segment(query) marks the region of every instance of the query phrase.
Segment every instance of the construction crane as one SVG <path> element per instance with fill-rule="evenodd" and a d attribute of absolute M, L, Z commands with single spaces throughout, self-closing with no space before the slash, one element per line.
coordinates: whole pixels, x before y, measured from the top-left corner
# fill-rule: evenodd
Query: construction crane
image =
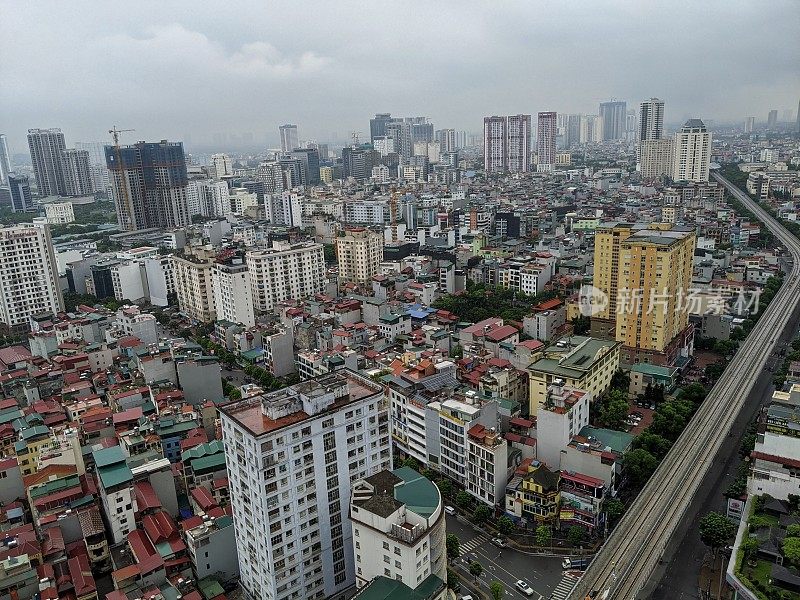
<path fill-rule="evenodd" d="M 129 230 L 135 228 L 134 219 L 134 213 L 132 203 L 128 191 L 128 183 L 124 175 L 119 144 L 119 137 L 120 133 L 136 131 L 133 129 L 117 129 L 115 125 L 108 131 L 112 137 L 115 156 L 115 170 L 119 173 L 120 183 L 119 187 L 122 189 L 125 205 L 128 211 L 127 218 L 127 222 L 123 224 L 123 220 L 122 215 L 118 215 L 118 219 L 122 228 Z"/>
<path fill-rule="evenodd" d="M 107 132 L 112 135 L 113 142 L 115 147 L 119 149 L 119 134 L 126 132 L 132 132 L 136 129 L 117 129 L 116 126 L 112 126 L 112 128 Z"/>

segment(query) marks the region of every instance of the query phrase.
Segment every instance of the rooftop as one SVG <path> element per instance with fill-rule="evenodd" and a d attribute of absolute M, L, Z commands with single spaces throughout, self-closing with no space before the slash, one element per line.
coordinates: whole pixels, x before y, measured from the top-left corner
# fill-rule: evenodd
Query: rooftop
<path fill-rule="evenodd" d="M 231 402 L 220 406 L 220 411 L 256 437 L 338 410 L 348 405 L 384 392 L 382 387 L 348 369 L 326 374 L 274 392 Z"/>

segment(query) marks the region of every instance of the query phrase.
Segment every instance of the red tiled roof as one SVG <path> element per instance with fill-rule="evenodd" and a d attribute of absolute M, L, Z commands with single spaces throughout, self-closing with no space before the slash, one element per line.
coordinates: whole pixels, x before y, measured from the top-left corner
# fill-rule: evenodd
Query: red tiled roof
<path fill-rule="evenodd" d="M 169 514 L 162 510 L 153 514 L 147 515 L 142 518 L 142 524 L 148 536 L 153 543 L 157 543 L 168 540 L 177 533 L 177 527 Z"/>
<path fill-rule="evenodd" d="M 134 492 L 138 510 L 143 511 L 149 509 L 153 509 L 162 508 L 162 505 L 152 486 L 149 481 L 139 481 L 134 484 Z"/>
<path fill-rule="evenodd" d="M 140 572 L 145 574 L 154 571 L 163 566 L 163 560 L 143 531 L 136 529 L 128 534 L 128 543 L 137 562 L 137 566 Z"/>

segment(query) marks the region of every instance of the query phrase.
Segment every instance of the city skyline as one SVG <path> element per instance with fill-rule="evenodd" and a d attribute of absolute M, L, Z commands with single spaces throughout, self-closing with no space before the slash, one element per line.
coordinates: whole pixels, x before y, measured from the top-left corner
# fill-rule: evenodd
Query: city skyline
<path fill-rule="evenodd" d="M 359 131 L 362 139 L 369 139 L 368 120 L 377 112 L 427 115 L 437 126 L 477 132 L 484 114 L 534 114 L 552 109 L 560 113 L 594 113 L 598 103 L 616 97 L 634 106 L 655 95 L 669 104 L 665 122 L 675 126 L 689 118 L 735 123 L 752 114 L 765 121 L 770 109 L 794 110 L 798 95 L 796 68 L 800 51 L 790 46 L 771 61 L 770 69 L 758 69 L 759 31 L 769 28 L 775 36 L 790 36 L 792 19 L 775 17 L 798 8 L 786 1 L 765 12 L 754 2 L 740 2 L 733 11 L 729 4 L 686 5 L 682 10 L 610 2 L 600 19 L 589 11 L 555 7 L 545 13 L 523 4 L 504 6 L 503 12 L 486 12 L 482 5 L 466 4 L 456 22 L 443 19 L 444 7 L 421 5 L 398 16 L 395 26 L 376 36 L 368 24 L 381 21 L 385 9 L 371 6 L 366 13 L 356 6 L 315 7 L 313 19 L 302 9 L 276 20 L 271 12 L 246 3 L 232 6 L 227 17 L 204 17 L 178 3 L 154 10 L 145 3 L 122 15 L 100 4 L 76 18 L 56 3 L 14 7 L 2 24 L 5 80 L 15 82 L 0 92 L 5 111 L 0 123 L 13 153 L 23 152 L 25 130 L 37 127 L 61 127 L 74 140 L 105 141 L 111 124 L 138 129 L 126 142 L 144 139 L 176 139 L 195 146 L 211 146 L 215 135 L 235 133 L 243 144 L 252 136 L 254 146 L 277 141 L 277 125 L 297 122 L 302 139 L 347 138 L 347 131 Z M 656 44 L 666 49 L 658 58 L 631 58 L 639 48 Z M 593 31 L 590 42 L 563 35 L 566 26 Z M 521 65 L 511 58 L 522 53 L 546 58 Z M 253 26 L 243 33 L 234 17 L 245 13 Z M 31 80 L 39 65 L 47 67 L 54 77 Z M 643 20 L 664 24 L 655 31 L 634 26 Z M 719 43 L 720 32 L 737 41 L 735 47 Z M 729 77 L 731 72 L 749 73 L 748 78 Z M 441 30 L 441 22 L 453 23 L 452 30 Z M 487 50 L 481 39 L 496 40 Z M 758 100 L 751 94 L 752 85 L 759 88 Z M 406 59 L 394 60 L 400 49 Z M 705 25 L 714 18 L 714 31 Z M 704 55 L 702 65 L 692 57 Z"/>

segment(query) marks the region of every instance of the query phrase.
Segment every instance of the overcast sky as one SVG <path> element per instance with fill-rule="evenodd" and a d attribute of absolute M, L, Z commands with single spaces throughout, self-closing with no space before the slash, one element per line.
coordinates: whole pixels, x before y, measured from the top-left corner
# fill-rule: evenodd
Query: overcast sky
<path fill-rule="evenodd" d="M 629 101 L 629 107 L 653 95 L 665 100 L 668 123 L 694 116 L 717 121 L 737 120 L 751 114 L 764 121 L 770 108 L 796 111 L 800 92 L 800 3 L 796 0 L 608 1 L 405 1 L 229 1 L 215 3 L 171 1 L 0 1 L 0 131 L 8 134 L 12 152 L 26 151 L 25 131 L 33 127 L 62 127 L 68 143 L 108 139 L 110 125 L 137 129 L 125 139 L 192 139 L 188 146 L 210 143 L 216 132 L 251 133 L 256 141 L 276 142 L 279 123 L 297 123 L 301 140 L 328 140 L 356 129 L 368 138 L 370 116 L 376 112 L 429 116 L 436 126 L 480 132 L 483 115 L 544 111 L 596 113 L 598 102 L 612 97 Z"/>

